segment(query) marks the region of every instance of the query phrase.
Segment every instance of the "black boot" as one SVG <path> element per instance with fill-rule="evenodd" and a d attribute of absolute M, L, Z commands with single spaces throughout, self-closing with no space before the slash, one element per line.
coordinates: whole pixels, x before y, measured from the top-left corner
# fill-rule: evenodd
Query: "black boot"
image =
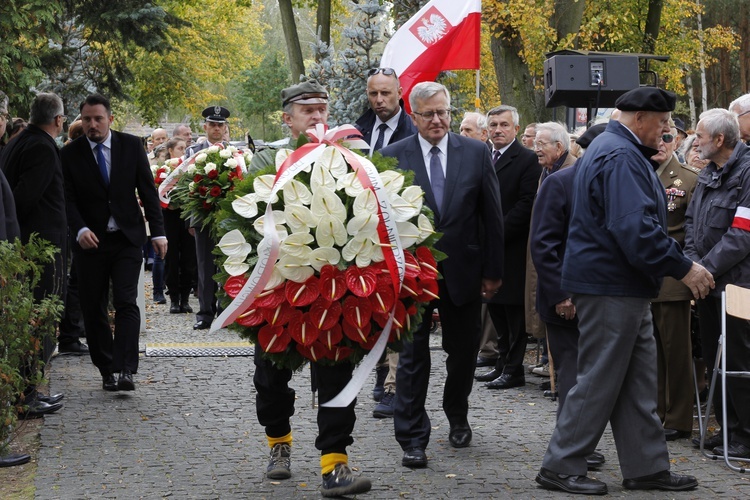
<path fill-rule="evenodd" d="M 189 291 L 187 294 L 183 293 L 181 297 L 179 308 L 181 313 L 193 313 L 193 310 L 189 304 Z"/>
<path fill-rule="evenodd" d="M 173 314 L 177 314 L 181 312 L 181 306 L 179 301 L 177 297 L 175 296 L 170 296 L 170 307 L 169 312 Z"/>

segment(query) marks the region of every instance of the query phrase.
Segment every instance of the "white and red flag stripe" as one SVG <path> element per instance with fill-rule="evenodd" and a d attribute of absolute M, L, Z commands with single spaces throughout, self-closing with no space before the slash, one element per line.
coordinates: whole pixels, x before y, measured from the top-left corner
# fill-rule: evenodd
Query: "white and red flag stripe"
<path fill-rule="evenodd" d="M 746 231 L 750 231 L 750 208 L 746 207 L 739 206 L 736 210 L 732 225 L 731 227 L 741 229 Z"/>
<path fill-rule="evenodd" d="M 481 0 L 432 0 L 404 24 L 393 36 L 386 46 L 381 61 L 381 67 L 392 68 L 396 71 L 403 90 L 403 97 L 409 112 L 408 95 L 415 84 L 425 81 L 433 81 L 442 70 L 479 69 L 480 61 Z"/>

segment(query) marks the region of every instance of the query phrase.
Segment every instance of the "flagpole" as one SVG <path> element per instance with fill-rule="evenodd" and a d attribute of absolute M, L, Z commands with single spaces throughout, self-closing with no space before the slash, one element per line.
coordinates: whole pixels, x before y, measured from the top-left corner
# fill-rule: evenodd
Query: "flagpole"
<path fill-rule="evenodd" d="M 478 69 L 477 68 L 475 77 L 476 81 L 475 86 L 476 87 L 475 92 L 475 109 L 477 112 L 481 112 L 480 109 L 480 103 L 481 105 L 480 96 L 480 70 Z"/>

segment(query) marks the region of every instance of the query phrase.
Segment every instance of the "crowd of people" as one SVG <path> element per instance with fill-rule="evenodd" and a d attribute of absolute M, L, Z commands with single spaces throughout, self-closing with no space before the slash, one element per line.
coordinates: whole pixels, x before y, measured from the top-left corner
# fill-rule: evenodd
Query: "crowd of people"
<path fill-rule="evenodd" d="M 428 81 L 411 88 L 408 113 L 396 72 L 390 68 L 373 68 L 366 76 L 369 107 L 355 124 L 369 148 L 361 153 L 396 158 L 401 169 L 412 170 L 442 237 L 435 246 L 448 257 L 439 263 L 439 298 L 429 303 L 413 338 L 401 352 L 385 352 L 376 370 L 373 418 L 393 418 L 395 439 L 403 450 L 403 467 L 426 468 L 432 427 L 425 403 L 430 386 L 430 337 L 434 315 L 440 319 L 443 348 L 447 354 L 443 409 L 449 421 L 448 442 L 458 449 L 472 443 L 469 398 L 476 378 L 488 390 L 508 390 L 526 385 L 526 371 L 555 378 L 559 417 L 536 481 L 544 488 L 582 494 L 607 494 L 607 485 L 586 475 L 605 461 L 595 449 L 608 423 L 612 427 L 625 488 L 679 491 L 697 487 L 696 478 L 671 473 L 666 441 L 693 437 L 694 369 L 702 389 L 713 372 L 721 327 L 721 292 L 727 284 L 750 285 L 750 94 L 739 97 L 728 108 L 705 111 L 692 131 L 673 115 L 676 95 L 650 86 L 622 94 L 609 121 L 570 133 L 560 122 L 523 123 L 516 108 L 507 105 L 464 115 L 459 134 L 451 131 L 451 95 L 444 85 Z M 56 144 L 69 114 L 56 94 L 40 93 L 33 101 L 28 121 L 8 117 L 7 96 L 0 94 L 0 123 L 3 239 L 27 239 L 34 231 L 60 249 L 34 293 L 64 297 L 67 305 L 56 342 L 59 352 L 89 355 L 107 391 L 134 391 L 141 315 L 136 302 L 139 270 L 150 254 L 154 301 L 173 314 L 191 314 L 190 295 L 199 297 L 194 329 L 209 329 L 219 313 L 214 252 L 217 242 L 209 229 L 183 217 L 179 204 L 160 205 L 153 173 L 169 159 L 185 159 L 213 145 L 228 146 L 230 110 L 212 105 L 203 111 L 205 137 L 195 144 L 189 125 L 154 129 L 148 140 L 112 130 L 112 110 L 108 98 L 94 93 L 84 100 L 62 150 Z M 344 407 L 324 407 L 352 378 L 353 364 L 311 364 L 320 392 L 316 446 L 320 451 L 323 496 L 363 493 L 372 488 L 369 479 L 352 474 L 345 449 L 353 443 L 354 402 Z M 254 379 L 257 415 L 270 449 L 266 476 L 273 480 L 291 478 L 295 392 L 288 385 L 294 372 L 274 366 L 256 347 Z M 299 135 L 328 120 L 328 91 L 310 79 L 282 90 L 280 102 L 289 143 L 260 150 L 247 167 L 252 172 L 274 164 L 278 148 L 294 149 Z M 750 460 L 750 380 L 727 382 L 729 455 Z M 63 394 L 44 395 L 30 383 L 19 399 L 22 414 L 32 418 L 62 409 Z M 734 355 L 729 370 L 749 370 L 750 324 L 733 318 L 728 339 Z M 543 363 L 525 367 L 526 342 L 533 337 L 544 339 Z M 705 436 L 705 447 L 723 455 L 723 435 Z M 47 361 L 55 346 L 48 341 L 40 348 L 39 359 Z M 115 323 L 109 319 L 110 282 Z"/>

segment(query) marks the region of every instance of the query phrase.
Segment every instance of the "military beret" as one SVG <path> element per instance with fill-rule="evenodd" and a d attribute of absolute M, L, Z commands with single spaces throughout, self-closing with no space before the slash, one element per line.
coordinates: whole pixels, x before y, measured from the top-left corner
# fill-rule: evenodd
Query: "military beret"
<path fill-rule="evenodd" d="M 230 115 L 230 111 L 223 107 L 219 106 L 211 106 L 203 109 L 202 115 L 207 122 L 226 123 L 227 119 Z"/>
<path fill-rule="evenodd" d="M 676 94 L 654 87 L 640 87 L 629 91 L 618 98 L 615 103 L 615 107 L 623 111 L 643 111 L 670 112 L 675 109 L 676 99 Z"/>
<path fill-rule="evenodd" d="M 282 105 L 285 106 L 290 103 L 305 104 L 320 104 L 328 102 L 328 94 L 325 88 L 315 80 L 308 80 L 283 89 L 281 92 Z"/>
<path fill-rule="evenodd" d="M 592 126 L 587 129 L 575 142 L 583 148 L 587 148 L 593 140 L 595 138 L 606 130 L 607 123 L 600 123 Z"/>

